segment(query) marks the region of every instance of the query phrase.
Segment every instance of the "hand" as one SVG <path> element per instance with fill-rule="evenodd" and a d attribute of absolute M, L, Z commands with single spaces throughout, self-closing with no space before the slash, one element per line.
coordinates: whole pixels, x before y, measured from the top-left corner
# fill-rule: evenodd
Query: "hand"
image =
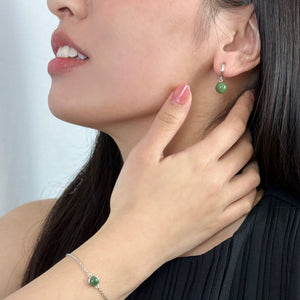
<path fill-rule="evenodd" d="M 240 97 L 224 121 L 202 140 L 196 144 L 176 154 L 164 157 L 163 151 L 182 125 L 188 113 L 191 103 L 191 94 L 189 93 L 184 104 L 173 104 L 170 96 L 158 114 L 147 134 L 131 151 L 124 165 L 117 181 L 111 197 L 111 212 L 107 222 L 117 224 L 123 228 L 128 226 L 128 231 L 135 230 L 135 235 L 131 234 L 132 243 L 138 245 L 142 243 L 153 255 L 157 255 L 162 263 L 178 256 L 190 250 L 248 213 L 256 203 L 256 187 L 261 183 L 257 163 L 251 163 L 244 168 L 254 154 L 250 135 L 246 130 L 246 125 L 253 107 L 252 93 L 248 91 Z"/>

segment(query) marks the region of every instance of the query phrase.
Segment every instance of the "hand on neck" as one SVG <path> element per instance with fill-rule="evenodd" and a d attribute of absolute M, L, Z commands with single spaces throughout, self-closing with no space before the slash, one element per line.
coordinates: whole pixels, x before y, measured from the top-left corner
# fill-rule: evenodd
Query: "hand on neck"
<path fill-rule="evenodd" d="M 184 123 L 180 129 L 164 151 L 165 156 L 171 155 L 181 151 L 203 139 L 213 129 L 222 122 L 239 96 L 247 87 L 243 82 L 251 83 L 249 87 L 254 86 L 254 76 L 248 74 L 248 80 L 238 81 L 228 80 L 229 90 L 224 94 L 219 94 L 215 92 L 214 86 L 214 81 L 209 79 L 202 85 L 198 82 L 195 84 L 190 84 L 193 97 L 191 109 Z M 150 127 L 156 114 L 153 114 L 146 118 L 142 118 L 128 121 L 125 125 L 121 126 L 121 130 L 118 137 L 115 135 L 114 137 L 121 151 L 124 161 L 125 161 L 130 151 Z M 180 256 L 187 256 L 200 255 L 205 253 L 232 236 L 238 229 L 246 218 L 245 216 L 222 230 L 205 242 Z M 260 199 L 263 193 L 262 191 L 256 196 Z"/>
<path fill-rule="evenodd" d="M 188 147 L 198 142 L 202 139 L 212 130 L 221 123 L 228 113 L 238 97 L 248 88 L 254 86 L 255 76 L 247 74 L 241 76 L 248 78 L 230 79 L 232 80 L 225 79 L 228 84 L 228 91 L 223 94 L 218 94 L 215 90 L 217 79 L 216 75 L 212 72 L 209 76 L 205 76 L 207 80 L 202 80 L 202 82 L 192 82 L 190 85 L 192 93 L 192 105 L 188 115 L 184 123 L 180 129 L 164 151 L 164 155 L 167 156 L 182 151 Z M 121 152 L 124 162 L 130 151 L 146 133 L 149 129 L 158 111 L 144 117 L 129 120 L 115 124 L 107 131 L 115 140 Z"/>

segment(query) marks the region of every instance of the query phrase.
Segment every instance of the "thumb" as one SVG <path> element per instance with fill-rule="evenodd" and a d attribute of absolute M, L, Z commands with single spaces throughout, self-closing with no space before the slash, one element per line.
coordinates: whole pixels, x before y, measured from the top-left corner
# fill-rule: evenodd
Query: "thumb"
<path fill-rule="evenodd" d="M 149 130 L 143 139 L 143 143 L 146 143 L 149 152 L 150 150 L 152 155 L 153 155 L 159 159 L 163 156 L 163 151 L 175 135 L 179 129 L 182 125 L 188 114 L 191 104 L 192 97 L 189 85 L 179 85 L 173 92 L 169 97 L 160 110 L 154 120 Z"/>

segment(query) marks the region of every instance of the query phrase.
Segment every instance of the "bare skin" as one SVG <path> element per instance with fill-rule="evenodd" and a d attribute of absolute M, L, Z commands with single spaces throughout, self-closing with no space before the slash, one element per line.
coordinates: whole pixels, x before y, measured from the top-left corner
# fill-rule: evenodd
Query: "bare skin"
<path fill-rule="evenodd" d="M 172 154 L 184 149 L 202 139 L 208 127 L 218 125 L 220 115 L 225 115 L 238 97 L 246 90 L 253 87 L 258 74 L 255 70 L 260 61 L 260 39 L 253 6 L 249 5 L 234 11 L 221 10 L 214 21 L 200 0 L 166 0 L 153 2 L 137 0 L 126 1 L 112 0 L 94 1 L 72 0 L 47 0 L 48 5 L 52 13 L 60 19 L 58 29 L 67 33 L 86 53 L 89 59 L 83 66 L 70 72 L 52 76 L 52 83 L 48 99 L 49 108 L 56 117 L 65 121 L 84 126 L 94 128 L 107 133 L 115 140 L 125 161 L 131 150 L 147 132 L 164 101 L 178 85 L 185 83 L 190 85 L 193 95 L 192 107 L 182 127 L 168 147 L 168 153 Z M 225 61 L 224 79 L 230 89 L 224 94 L 216 93 L 215 86 L 219 79 L 221 67 Z M 203 31 L 207 23 L 207 32 Z M 199 34 L 195 34 L 195 30 L 199 30 Z"/>
<path fill-rule="evenodd" d="M 112 196 L 110 217 L 103 227 L 90 239 L 73 252 L 88 266 L 101 266 L 102 286 L 111 299 L 123 299 L 163 263 L 188 251 L 213 237 L 231 224 L 245 217 L 259 199 L 255 188 L 259 183 L 258 168 L 251 163 L 240 175 L 234 175 L 251 156 L 251 143 L 243 134 L 253 103 L 245 94 L 238 102 L 227 119 L 200 143 L 174 156 L 163 157 L 162 152 L 169 140 L 179 129 L 188 111 L 188 105 L 184 108 L 166 103 L 158 115 L 149 132 L 132 151 L 122 170 Z M 31 283 L 11 294 L 7 292 L 7 285 L 11 292 L 19 287 L 4 281 L 1 292 L 8 300 L 31 299 L 80 299 L 85 298 L 98 299 L 99 295 L 92 289 L 86 289 L 85 285 L 73 285 L 72 282 L 81 282 L 84 276 L 76 264 L 68 259 L 64 259 Z M 7 266 L 6 260 L 9 253 L 5 252 L 0 263 L 6 271 L 20 260 L 18 256 L 27 251 L 28 243 L 32 246 L 42 223 L 41 216 L 46 214 L 49 206 L 43 206 L 44 212 L 38 213 L 42 206 L 35 205 L 37 212 L 32 214 L 38 218 L 30 221 L 31 212 L 26 219 L 26 208 L 16 211 L 2 219 L 0 225 L 3 240 L 17 248 L 17 253 Z M 174 177 L 173 168 L 182 164 L 187 166 L 185 159 L 196 161 L 197 156 L 204 157 L 199 162 L 198 169 L 185 167 L 181 175 Z M 10 235 L 23 237 L 29 227 L 31 232 L 26 244 L 15 245 Z M 173 179 L 168 181 L 168 190 L 157 188 L 165 177 L 171 175 Z M 24 223 L 7 231 L 20 214 Z M 191 178 L 190 171 L 196 178 L 203 177 L 204 181 L 192 180 L 184 181 L 183 178 Z M 23 276 L 24 264 L 16 274 L 8 274 L 7 279 L 14 275 Z M 170 199 L 170 191 L 184 188 L 186 193 L 182 194 L 173 192 Z M 212 153 L 208 145 L 220 144 Z M 214 155 L 221 155 L 222 159 L 213 160 Z M 177 122 L 169 123 L 171 114 Z M 170 215 L 170 200 L 174 205 Z M 221 136 L 228 142 L 220 143 Z M 169 133 L 159 137 L 160 132 Z M 29 257 L 30 250 L 22 261 Z M 228 160 L 233 154 L 235 159 Z M 172 218 L 176 218 L 176 227 Z M 60 288 L 63 281 L 64 289 Z M 154 212 L 160 208 L 160 213 Z M 208 155 L 207 148 L 212 155 Z M 167 239 L 164 232 L 168 232 Z M 152 178 L 147 180 L 144 176 Z M 227 147 L 232 147 L 228 152 Z M 197 187 L 200 192 L 195 192 Z M 201 185 L 205 186 L 205 191 Z"/>
<path fill-rule="evenodd" d="M 43 222 L 50 211 L 56 200 L 57 199 L 44 199 L 46 200 L 35 201 L 18 207 L 1 218 L 0 225 L 0 238 L 1 242 L 0 253 L 0 274 L 6 274 L 5 279 L 0 281 L 0 297 L 1 299 L 15 291 L 21 287 L 21 282 L 29 260 L 38 235 L 42 228 Z"/>
<path fill-rule="evenodd" d="M 255 70 L 260 60 L 260 41 L 253 7 L 248 5 L 235 11 L 221 11 L 214 23 L 209 20 L 208 35 L 200 38 L 200 44 L 195 45 L 195 22 L 199 25 L 196 13 L 199 7 L 199 0 L 173 1 L 166 0 L 153 2 L 137 0 L 119 1 L 48 0 L 48 6 L 60 19 L 59 29 L 68 32 L 77 43 L 84 47 L 90 59 L 86 65 L 67 74 L 53 76 L 49 99 L 49 106 L 52 113 L 62 120 L 104 131 L 112 136 L 120 148 L 125 164 L 112 196 L 112 210 L 109 220 L 101 230 L 75 251 L 88 268 L 98 266 L 94 271 L 102 276 L 101 286 L 111 299 L 123 299 L 164 262 L 178 256 L 201 254 L 232 235 L 261 196 L 256 190 L 259 180 L 257 165 L 251 164 L 239 175 L 235 175 L 251 158 L 253 151 L 250 140 L 245 133 L 246 125 L 252 106 L 249 94 L 241 99 L 228 121 L 221 124 L 221 130 L 215 130 L 243 90 L 252 87 L 257 77 Z M 30 299 L 99 299 L 98 292 L 78 283 L 85 278 L 78 266 L 68 258 L 61 261 L 47 272 L 23 288 L 11 294 L 5 291 L 7 284 L 12 292 L 19 287 L 4 281 L 1 292 L 8 300 Z M 21 229 L 12 227 L 10 235 L 7 230 L 15 217 L 6 217 L 7 222 L 0 225 L 4 239 L 8 245 L 12 244 L 8 236 L 20 235 L 32 246 L 50 205 L 41 214 L 37 204 L 36 211 L 22 218 L 27 225 L 22 224 Z M 193 101 L 189 97 L 184 106 L 173 106 L 164 101 L 175 87 L 184 82 L 190 85 L 193 95 Z M 217 95 L 214 89 L 223 62 L 226 62 L 225 77 L 230 89 L 225 95 Z M 7 273 L 6 259 L 9 252 L 5 252 L 0 263 Z M 19 255 L 29 247 L 21 243 L 17 246 Z M 33 228 L 33 224 L 38 224 L 27 239 L 25 228 Z M 9 264 L 13 267 L 19 259 L 17 253 Z M 162 188 L 161 182 L 168 177 L 168 189 Z M 17 274 L 19 279 L 24 271 L 24 262 Z M 25 207 L 16 214 L 25 215 L 28 211 Z"/>
<path fill-rule="evenodd" d="M 235 11 L 221 10 L 214 21 L 210 16 L 206 7 L 196 0 L 181 1 L 163 1 L 151 3 L 138 0 L 127 2 L 111 1 L 93 1 L 89 3 L 82 1 L 47 0 L 48 8 L 61 20 L 58 29 L 68 32 L 83 49 L 89 57 L 88 63 L 74 72 L 53 77 L 51 89 L 49 93 L 49 108 L 54 115 L 63 120 L 73 123 L 98 129 L 107 133 L 114 138 L 125 161 L 133 148 L 149 129 L 162 102 L 179 83 L 186 82 L 190 85 L 193 95 L 192 105 L 188 115 L 181 127 L 163 153 L 170 155 L 185 149 L 200 140 L 225 117 L 237 97 L 247 88 L 253 86 L 257 76 L 256 68 L 260 61 L 260 39 L 255 15 L 252 6 L 248 5 Z M 206 244 L 185 254 L 187 255 L 200 254 L 222 240 L 232 235 L 243 220 L 239 220 L 234 227 L 228 228 L 226 234 L 216 237 L 216 242 Z M 219 78 L 222 62 L 226 62 L 224 78 L 230 88 L 226 94 L 221 95 L 216 93 L 214 88 Z M 195 24 L 200 31 L 195 36 Z M 205 24 L 209 25 L 204 33 Z"/>

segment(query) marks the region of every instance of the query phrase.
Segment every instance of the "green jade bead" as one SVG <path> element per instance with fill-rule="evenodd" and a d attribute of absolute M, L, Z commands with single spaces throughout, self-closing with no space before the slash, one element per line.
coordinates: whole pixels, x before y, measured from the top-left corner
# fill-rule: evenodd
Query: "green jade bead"
<path fill-rule="evenodd" d="M 219 82 L 216 86 L 216 91 L 220 94 L 222 94 L 226 92 L 227 90 L 227 85 L 223 82 Z"/>
<path fill-rule="evenodd" d="M 89 285 L 93 286 L 94 287 L 98 285 L 99 283 L 99 279 L 98 277 L 93 275 L 93 276 L 90 277 L 88 281 Z"/>

